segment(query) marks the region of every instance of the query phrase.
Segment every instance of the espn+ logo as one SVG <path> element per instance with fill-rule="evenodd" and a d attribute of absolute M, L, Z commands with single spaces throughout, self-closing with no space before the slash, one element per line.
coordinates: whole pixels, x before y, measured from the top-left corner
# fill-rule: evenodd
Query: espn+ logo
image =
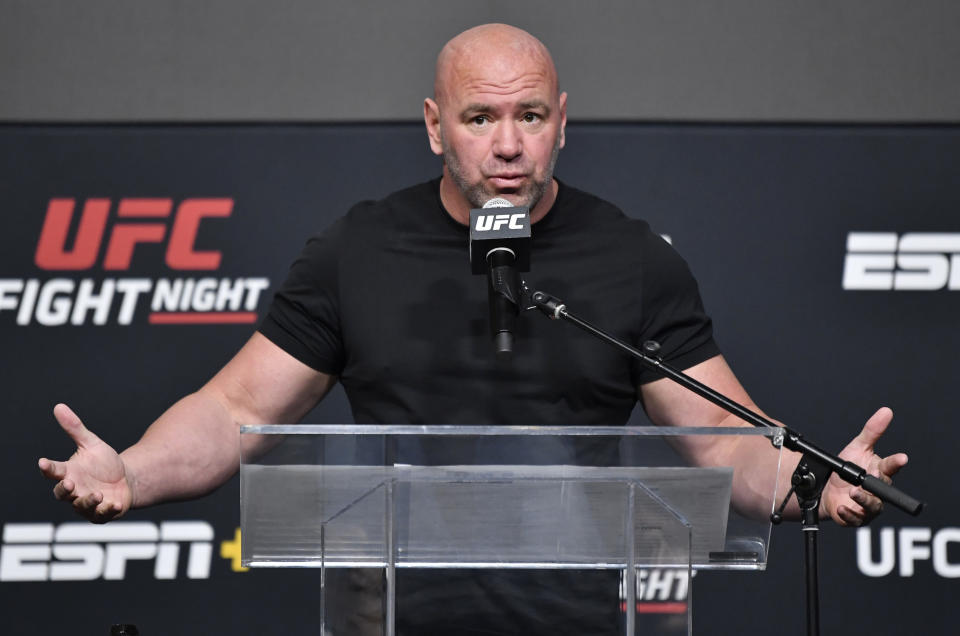
<path fill-rule="evenodd" d="M 960 290 L 960 233 L 906 233 L 899 236 L 895 233 L 851 232 L 847 238 L 847 253 L 845 259 L 842 285 L 845 290 L 947 290 Z"/>
<path fill-rule="evenodd" d="M 151 243 L 164 247 L 163 265 L 170 270 L 214 271 L 220 268 L 222 256 L 219 250 L 198 250 L 196 244 L 201 225 L 209 219 L 230 217 L 234 208 L 232 198 L 187 198 L 175 205 L 171 198 L 121 198 L 114 207 L 109 198 L 90 198 L 80 206 L 73 198 L 50 199 L 33 259 L 37 269 L 70 274 L 49 278 L 0 278 L 0 317 L 5 312 L 14 313 L 17 326 L 36 324 L 41 326 L 131 324 L 139 308 L 149 302 L 149 324 L 254 323 L 257 318 L 256 310 L 262 292 L 270 286 L 267 277 L 220 278 L 214 277 L 94 277 L 89 274 L 98 267 L 106 272 L 130 272 L 136 251 Z M 77 272 L 88 274 L 78 280 Z"/>
<path fill-rule="evenodd" d="M 181 549 L 186 553 L 185 574 L 188 579 L 209 579 L 213 550 L 214 529 L 209 523 L 202 521 L 167 521 L 156 524 L 149 522 L 116 521 L 106 525 L 95 525 L 85 522 L 67 522 L 55 526 L 51 523 L 6 523 L 3 529 L 3 544 L 0 548 L 0 582 L 37 581 L 121 580 L 125 578 L 128 563 L 132 561 L 153 561 L 153 574 L 156 579 L 176 579 L 179 572 Z"/>

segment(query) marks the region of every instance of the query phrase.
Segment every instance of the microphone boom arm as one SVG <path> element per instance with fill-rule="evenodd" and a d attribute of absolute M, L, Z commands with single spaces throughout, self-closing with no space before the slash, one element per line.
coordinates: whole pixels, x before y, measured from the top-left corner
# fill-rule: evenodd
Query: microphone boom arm
<path fill-rule="evenodd" d="M 787 427 L 779 425 L 738 403 L 669 365 L 658 355 L 660 347 L 655 341 L 644 342 L 643 351 L 637 349 L 570 313 L 562 301 L 542 291 L 536 291 L 531 294 L 525 283 L 522 288 L 529 294 L 530 303 L 526 305 L 527 309 L 538 309 L 554 320 L 563 319 L 639 360 L 645 366 L 670 379 L 756 427 L 775 428 L 783 432 L 782 443 L 786 448 L 803 454 L 824 465 L 846 482 L 861 487 L 887 502 L 914 516 L 918 515 L 924 507 L 923 503 L 891 485 L 869 474 L 858 465 L 841 459 L 804 439 L 801 434 Z"/>

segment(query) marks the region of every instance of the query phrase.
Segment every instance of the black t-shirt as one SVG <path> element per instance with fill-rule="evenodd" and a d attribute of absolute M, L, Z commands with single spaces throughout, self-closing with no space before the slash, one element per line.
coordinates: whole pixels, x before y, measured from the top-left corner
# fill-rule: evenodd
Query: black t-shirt
<path fill-rule="evenodd" d="M 538 312 L 523 313 L 518 324 L 513 361 L 497 363 L 489 333 L 486 278 L 470 274 L 467 227 L 456 222 L 441 207 L 438 179 L 394 193 L 382 201 L 360 203 L 328 229 L 310 240 L 275 297 L 259 331 L 287 352 L 314 369 L 340 377 L 358 423 L 435 424 L 618 425 L 626 422 L 636 402 L 637 387 L 657 377 L 618 351 L 570 325 L 550 320 Z M 659 341 L 664 360 L 684 369 L 719 353 L 693 277 L 681 257 L 643 221 L 626 217 L 618 208 L 600 199 L 561 183 L 552 211 L 532 227 L 531 271 L 522 275 L 532 290 L 543 290 L 564 300 L 571 312 L 638 347 L 646 340 Z"/>
<path fill-rule="evenodd" d="M 486 277 L 470 274 L 467 230 L 445 212 L 439 197 L 439 179 L 393 193 L 382 201 L 360 203 L 328 229 L 310 240 L 278 292 L 260 330 L 267 338 L 310 367 L 340 378 L 358 423 L 431 424 L 624 425 L 636 403 L 638 386 L 658 378 L 622 353 L 571 326 L 530 311 L 519 318 L 513 359 L 508 363 L 497 362 L 489 333 Z M 556 202 L 548 214 L 532 227 L 531 271 L 522 275 L 530 287 L 564 299 L 570 311 L 638 347 L 646 340 L 659 341 L 664 359 L 686 369 L 719 353 L 694 280 L 682 258 L 643 221 L 629 218 L 612 204 L 561 183 Z M 463 571 L 421 574 L 405 571 L 399 576 L 398 611 L 400 633 L 409 636 L 436 634 L 616 634 L 621 632 L 616 573 L 567 571 Z"/>

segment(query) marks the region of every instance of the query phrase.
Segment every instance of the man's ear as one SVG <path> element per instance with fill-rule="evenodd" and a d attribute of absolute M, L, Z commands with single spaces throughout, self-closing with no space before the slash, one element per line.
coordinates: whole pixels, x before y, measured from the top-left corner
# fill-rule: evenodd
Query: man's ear
<path fill-rule="evenodd" d="M 560 126 L 559 147 L 563 148 L 565 144 L 565 128 L 567 120 L 566 109 L 567 97 L 567 93 L 563 92 L 560 96 L 559 101 L 559 108 L 561 121 L 560 122 Z"/>
<path fill-rule="evenodd" d="M 424 119 L 432 152 L 439 156 L 443 154 L 443 148 L 441 138 L 441 129 L 439 108 L 436 102 L 430 98 L 424 99 Z"/>

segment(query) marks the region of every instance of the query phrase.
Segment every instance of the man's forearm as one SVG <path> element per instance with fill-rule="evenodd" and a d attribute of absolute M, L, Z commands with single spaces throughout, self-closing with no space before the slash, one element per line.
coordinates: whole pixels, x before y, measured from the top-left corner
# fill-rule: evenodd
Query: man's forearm
<path fill-rule="evenodd" d="M 741 513 L 754 518 L 765 518 L 771 513 L 770 504 L 771 498 L 774 494 L 774 480 L 776 480 L 775 506 L 779 504 L 789 491 L 791 475 L 800 459 L 800 454 L 784 449 L 779 453 L 771 444 L 769 438 L 749 436 L 740 438 L 729 438 L 731 443 L 721 464 L 735 467 L 733 490 L 733 506 Z M 784 513 L 787 519 L 799 518 L 799 510 L 795 501 L 791 501 Z M 735 416 L 731 415 L 723 422 L 722 426 L 747 426 L 747 424 Z"/>
<path fill-rule="evenodd" d="M 224 404 L 210 391 L 202 390 L 185 397 L 171 407 L 147 429 L 140 441 L 121 453 L 132 492 L 132 507 L 142 507 L 166 501 L 196 497 L 210 492 L 225 482 L 238 470 L 240 459 L 239 425 Z"/>

